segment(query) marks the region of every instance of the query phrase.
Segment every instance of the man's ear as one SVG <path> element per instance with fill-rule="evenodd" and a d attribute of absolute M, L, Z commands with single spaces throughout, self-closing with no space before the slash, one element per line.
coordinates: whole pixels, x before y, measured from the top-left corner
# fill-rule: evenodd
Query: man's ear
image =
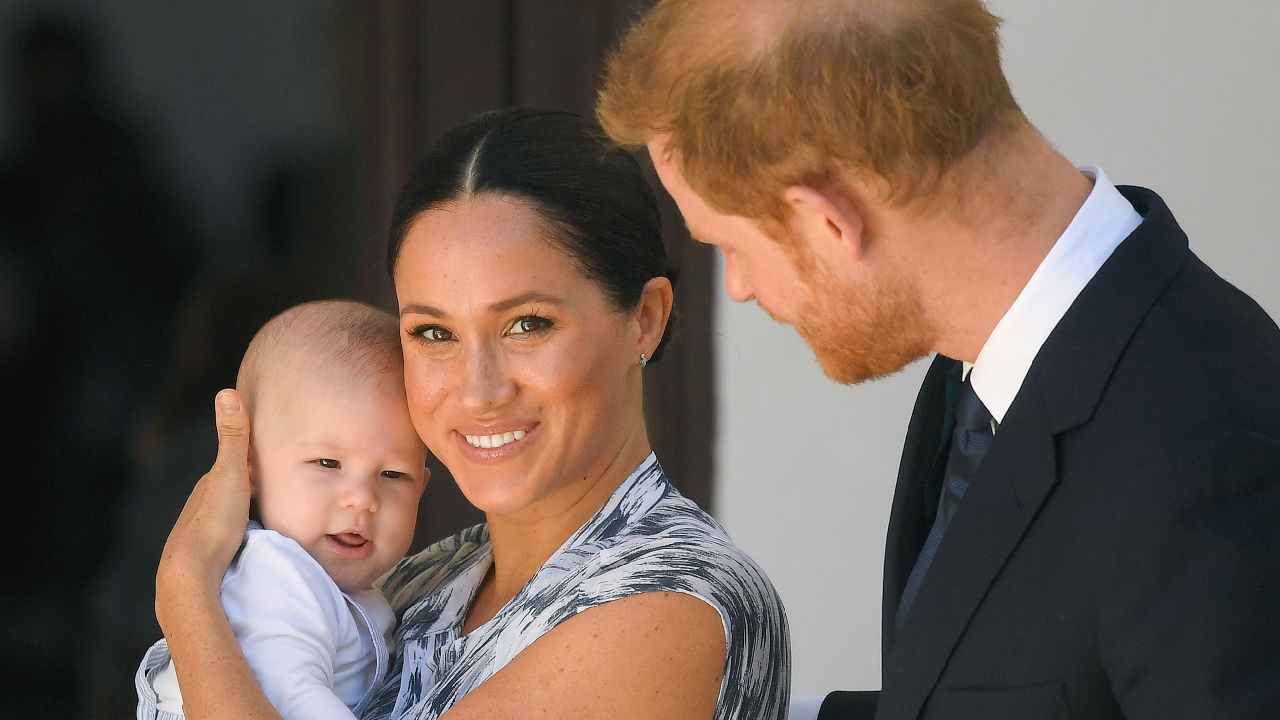
<path fill-rule="evenodd" d="M 866 251 L 864 230 L 865 226 L 864 218 L 854 202 L 840 188 L 833 186 L 819 188 L 803 185 L 789 186 L 784 192 L 784 197 L 793 212 L 788 222 L 792 232 L 797 234 L 809 247 L 821 256 L 829 252 L 828 257 L 843 256 L 856 261 L 861 259 Z"/>

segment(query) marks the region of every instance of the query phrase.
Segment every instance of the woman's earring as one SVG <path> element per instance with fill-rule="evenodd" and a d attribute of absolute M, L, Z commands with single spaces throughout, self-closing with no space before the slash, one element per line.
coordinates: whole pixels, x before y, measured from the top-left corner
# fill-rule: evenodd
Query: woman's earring
<path fill-rule="evenodd" d="M 640 353 L 639 358 L 639 367 L 642 369 L 646 367 L 649 361 L 649 360 L 645 353 Z"/>

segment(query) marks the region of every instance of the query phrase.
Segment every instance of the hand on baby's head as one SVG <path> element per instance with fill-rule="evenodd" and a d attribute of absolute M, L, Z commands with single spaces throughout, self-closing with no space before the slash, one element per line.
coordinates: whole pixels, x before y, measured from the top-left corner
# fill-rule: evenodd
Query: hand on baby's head
<path fill-rule="evenodd" d="M 397 324 L 391 315 L 366 305 L 341 300 L 298 305 L 273 319 L 253 339 L 242 363 L 238 384 L 252 415 L 254 493 L 261 524 L 297 541 L 346 592 L 366 588 L 406 554 L 415 528 L 418 504 L 427 480 L 426 451 L 410 420 L 405 395 Z"/>

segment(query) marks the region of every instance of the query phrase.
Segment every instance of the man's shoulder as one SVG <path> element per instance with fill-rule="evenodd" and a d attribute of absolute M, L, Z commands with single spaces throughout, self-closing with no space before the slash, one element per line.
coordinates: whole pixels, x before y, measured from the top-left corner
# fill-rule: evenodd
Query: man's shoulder
<path fill-rule="evenodd" d="M 1269 416 L 1280 420 L 1280 386 L 1274 379 L 1280 376 L 1280 327 L 1255 300 L 1216 274 L 1193 254 L 1182 270 L 1158 298 L 1135 331 L 1115 370 L 1114 388 L 1131 390 L 1131 402 L 1162 410 L 1165 418 L 1197 422 L 1212 418 L 1247 424 L 1256 419 L 1265 423 Z"/>

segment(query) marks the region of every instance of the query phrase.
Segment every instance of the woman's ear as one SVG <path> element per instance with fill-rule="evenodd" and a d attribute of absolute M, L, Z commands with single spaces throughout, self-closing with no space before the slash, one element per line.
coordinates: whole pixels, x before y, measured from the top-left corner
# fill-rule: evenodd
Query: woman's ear
<path fill-rule="evenodd" d="M 822 188 L 800 185 L 788 187 L 785 191 L 784 196 L 792 211 L 788 224 L 791 230 L 806 244 L 816 257 L 835 257 L 859 261 L 866 252 L 863 216 L 853 199 L 837 185 L 833 184 Z"/>
<path fill-rule="evenodd" d="M 660 344 L 670 318 L 674 301 L 674 293 L 671 281 L 666 277 L 654 277 L 647 282 L 642 290 L 635 315 L 638 332 L 635 349 L 636 355 L 643 354 L 650 359 Z"/>

